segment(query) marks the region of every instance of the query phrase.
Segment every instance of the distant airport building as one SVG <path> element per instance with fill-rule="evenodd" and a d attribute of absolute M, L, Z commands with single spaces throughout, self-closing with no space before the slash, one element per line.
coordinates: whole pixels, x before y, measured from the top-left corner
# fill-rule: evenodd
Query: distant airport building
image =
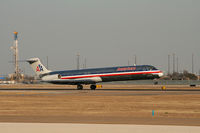
<path fill-rule="evenodd" d="M 0 81 L 5 80 L 7 78 L 3 77 L 0 77 Z"/>
<path fill-rule="evenodd" d="M 7 77 L 5 76 L 0 76 L 0 84 L 14 84 L 16 82 L 14 81 L 7 81 Z"/>

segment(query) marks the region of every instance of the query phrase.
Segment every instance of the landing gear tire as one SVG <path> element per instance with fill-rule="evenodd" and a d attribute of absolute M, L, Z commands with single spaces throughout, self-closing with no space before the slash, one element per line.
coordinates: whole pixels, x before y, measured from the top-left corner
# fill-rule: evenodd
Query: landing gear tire
<path fill-rule="evenodd" d="M 92 85 L 90 86 L 91 90 L 95 90 L 96 89 L 96 85 Z"/>
<path fill-rule="evenodd" d="M 77 85 L 77 90 L 82 90 L 83 89 L 83 85 Z"/>

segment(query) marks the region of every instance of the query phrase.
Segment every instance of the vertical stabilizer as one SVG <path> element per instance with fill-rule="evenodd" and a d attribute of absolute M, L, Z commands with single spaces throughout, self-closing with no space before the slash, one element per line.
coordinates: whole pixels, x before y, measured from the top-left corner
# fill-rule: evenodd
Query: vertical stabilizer
<path fill-rule="evenodd" d="M 47 70 L 45 66 L 41 63 L 39 58 L 30 58 L 32 59 L 28 59 L 27 61 L 31 66 L 35 73 L 39 76 L 41 74 L 43 74 L 51 72 L 50 70 Z"/>

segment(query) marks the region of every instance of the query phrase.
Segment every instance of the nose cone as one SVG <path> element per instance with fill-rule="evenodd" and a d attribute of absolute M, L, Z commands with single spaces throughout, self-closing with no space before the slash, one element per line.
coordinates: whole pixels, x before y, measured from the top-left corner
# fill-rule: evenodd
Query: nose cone
<path fill-rule="evenodd" d="M 163 77 L 164 75 L 164 74 L 161 70 L 159 74 L 158 72 L 158 75 L 159 77 Z"/>

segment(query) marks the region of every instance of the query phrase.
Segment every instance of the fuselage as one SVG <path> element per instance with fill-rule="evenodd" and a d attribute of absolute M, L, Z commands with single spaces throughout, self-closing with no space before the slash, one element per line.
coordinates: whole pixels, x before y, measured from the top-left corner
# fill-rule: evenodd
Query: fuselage
<path fill-rule="evenodd" d="M 125 66 L 113 67 L 97 68 L 87 69 L 73 70 L 59 71 L 55 71 L 40 75 L 40 76 L 42 79 L 44 81 L 57 84 L 70 84 L 74 85 L 83 84 L 94 84 L 100 82 L 122 81 L 127 80 L 136 80 L 153 79 L 161 77 L 163 75 L 162 71 L 159 70 L 153 66 L 149 65 L 139 65 L 135 66 Z"/>

